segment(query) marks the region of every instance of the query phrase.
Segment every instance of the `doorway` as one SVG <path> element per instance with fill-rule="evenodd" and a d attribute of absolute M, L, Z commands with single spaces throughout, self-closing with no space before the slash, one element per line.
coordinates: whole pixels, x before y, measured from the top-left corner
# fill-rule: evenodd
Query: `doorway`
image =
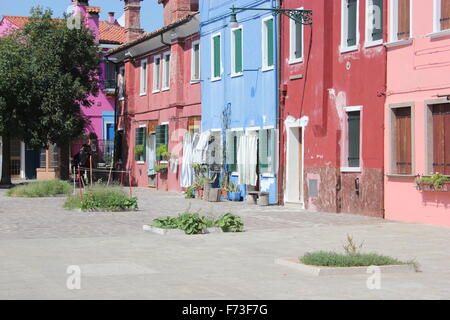
<path fill-rule="evenodd" d="M 18 139 L 11 139 L 10 150 L 10 166 L 11 178 L 16 179 L 22 178 L 21 177 L 21 171 L 22 165 L 21 167 L 22 162 L 21 155 L 22 144 L 20 140 Z"/>
<path fill-rule="evenodd" d="M 287 140 L 286 175 L 286 187 L 284 195 L 284 203 L 290 203 L 304 205 L 303 196 L 303 156 L 304 152 L 303 145 L 303 127 L 287 127 Z"/>
<path fill-rule="evenodd" d="M 146 155 L 147 159 L 146 159 L 148 166 L 148 186 L 151 187 L 156 187 L 157 185 L 157 178 L 155 169 L 156 163 L 156 136 L 155 134 L 151 134 L 147 137 L 146 142 Z"/>

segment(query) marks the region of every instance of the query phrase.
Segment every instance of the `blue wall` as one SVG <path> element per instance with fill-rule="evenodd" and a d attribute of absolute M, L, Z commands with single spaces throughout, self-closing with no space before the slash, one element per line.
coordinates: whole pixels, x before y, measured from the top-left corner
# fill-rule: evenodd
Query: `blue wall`
<path fill-rule="evenodd" d="M 232 6 L 239 7 L 270 8 L 275 5 L 276 1 L 270 0 L 238 0 L 234 1 L 200 0 L 201 64 L 202 94 L 202 130 L 217 129 L 223 129 L 222 113 L 228 105 L 230 110 L 230 117 L 229 128 L 270 127 L 277 129 L 277 58 L 276 49 L 274 55 L 275 65 L 273 69 L 268 71 L 262 71 L 262 19 L 273 16 L 270 11 L 237 11 L 238 22 L 243 28 L 243 76 L 231 77 L 231 32 L 228 25 Z M 221 80 L 211 81 L 211 35 L 221 32 L 221 51 L 222 69 Z M 276 203 L 276 176 L 272 177 L 261 177 L 261 191 L 270 191 L 270 203 Z M 278 29 L 276 16 L 274 19 L 274 38 L 277 38 Z M 232 181 L 237 178 L 233 176 Z"/>

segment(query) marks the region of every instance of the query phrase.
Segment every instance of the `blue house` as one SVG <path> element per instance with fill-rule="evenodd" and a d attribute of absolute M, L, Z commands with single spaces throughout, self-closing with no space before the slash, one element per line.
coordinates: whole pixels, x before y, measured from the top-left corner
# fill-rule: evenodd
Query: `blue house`
<path fill-rule="evenodd" d="M 276 0 L 241 0 L 231 1 L 201 0 L 200 11 L 202 102 L 202 132 L 209 131 L 224 148 L 223 157 L 224 167 L 230 178 L 230 181 L 240 185 L 242 198 L 246 196 L 246 190 L 251 189 L 269 193 L 269 204 L 277 204 L 277 171 L 278 137 L 277 126 L 278 100 L 277 96 L 278 80 L 277 74 L 278 66 L 277 50 L 278 44 L 277 18 L 270 11 L 236 10 L 237 23 L 230 24 L 231 7 L 252 8 L 276 8 Z"/>

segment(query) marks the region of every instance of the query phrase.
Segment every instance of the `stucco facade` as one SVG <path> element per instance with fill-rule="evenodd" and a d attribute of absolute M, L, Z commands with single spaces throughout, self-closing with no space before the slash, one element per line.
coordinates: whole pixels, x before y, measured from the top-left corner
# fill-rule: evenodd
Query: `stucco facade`
<path fill-rule="evenodd" d="M 385 166 L 386 170 L 385 185 L 385 207 L 387 219 L 426 223 L 446 226 L 450 226 L 449 195 L 448 191 L 421 191 L 417 189 L 415 181 L 416 175 L 425 176 L 438 172 L 449 175 L 442 166 L 436 166 L 434 154 L 438 152 L 449 154 L 449 147 L 435 143 L 435 136 L 450 127 L 448 123 L 439 129 L 433 127 L 437 125 L 433 114 L 437 113 L 435 105 L 449 105 L 450 85 L 448 75 L 450 70 L 448 48 L 450 44 L 450 34 L 448 27 L 441 25 L 440 19 L 449 16 L 450 12 L 441 12 L 441 1 L 430 1 L 412 0 L 410 6 L 409 36 L 401 41 L 396 40 L 397 12 L 396 1 L 389 1 L 389 28 L 390 32 L 388 45 L 387 98 L 385 108 Z M 409 158 L 411 169 L 404 173 L 398 171 L 395 165 L 399 162 L 395 143 L 403 143 L 395 138 L 397 133 L 395 113 L 400 107 L 409 111 L 410 135 L 406 142 L 410 151 Z M 444 131 L 444 138 L 448 141 L 448 131 Z"/>

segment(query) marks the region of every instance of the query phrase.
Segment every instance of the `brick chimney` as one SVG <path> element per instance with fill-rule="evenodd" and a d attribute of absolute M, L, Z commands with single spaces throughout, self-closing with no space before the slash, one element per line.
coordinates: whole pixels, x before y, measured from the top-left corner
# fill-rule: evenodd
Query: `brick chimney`
<path fill-rule="evenodd" d="M 124 0 L 125 4 L 124 8 L 125 14 L 125 40 L 127 43 L 132 41 L 138 38 L 144 32 L 140 26 L 140 8 L 141 10 L 140 2 L 144 0 Z"/>
<path fill-rule="evenodd" d="M 199 1 L 197 0 L 158 0 L 158 4 L 163 4 L 164 10 L 164 26 L 169 25 L 175 21 L 180 19 L 191 13 L 198 11 Z"/>
<path fill-rule="evenodd" d="M 115 16 L 115 12 L 108 12 L 108 16 L 109 16 L 108 20 L 110 24 L 115 24 L 116 22 Z"/>
<path fill-rule="evenodd" d="M 72 0 L 74 7 L 74 13 L 80 15 L 85 21 L 85 26 L 90 29 L 95 37 L 96 42 L 99 42 L 99 19 L 100 7 L 93 7 L 89 6 L 89 0 Z"/>

